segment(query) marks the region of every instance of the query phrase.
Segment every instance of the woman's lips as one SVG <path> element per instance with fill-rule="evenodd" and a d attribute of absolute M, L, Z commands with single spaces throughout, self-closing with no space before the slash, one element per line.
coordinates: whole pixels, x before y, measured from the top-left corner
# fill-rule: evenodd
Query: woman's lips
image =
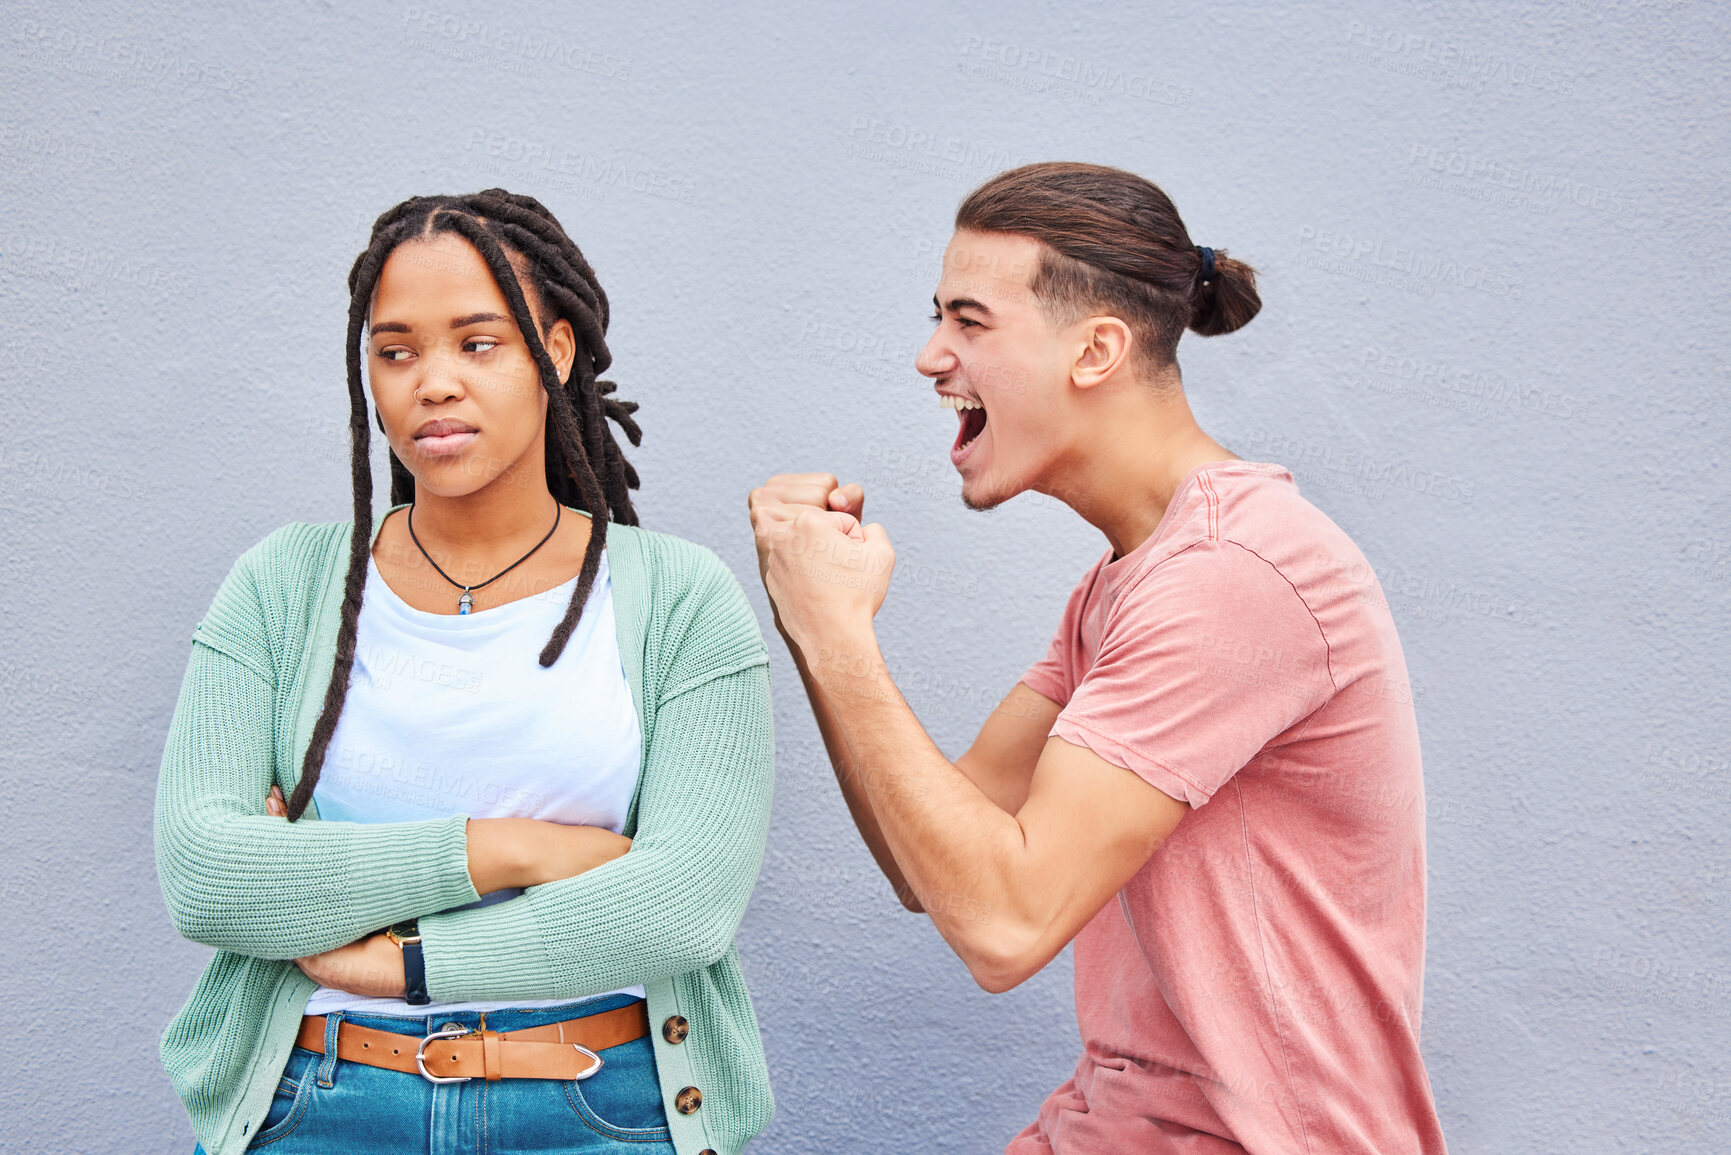
<path fill-rule="evenodd" d="M 440 419 L 424 423 L 414 436 L 417 449 L 422 453 L 433 456 L 448 455 L 459 451 L 468 445 L 477 436 L 479 431 L 465 422 L 453 419 Z"/>
<path fill-rule="evenodd" d="M 445 434 L 420 435 L 416 437 L 415 443 L 419 451 L 430 456 L 448 455 L 460 451 L 478 436 L 478 431 L 470 430 Z"/>

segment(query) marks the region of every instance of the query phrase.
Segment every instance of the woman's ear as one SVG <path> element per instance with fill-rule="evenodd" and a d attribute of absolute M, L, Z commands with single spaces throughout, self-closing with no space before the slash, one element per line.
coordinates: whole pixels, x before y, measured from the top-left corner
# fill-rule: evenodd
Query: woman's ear
<path fill-rule="evenodd" d="M 575 354 L 575 337 L 571 324 L 564 318 L 559 318 L 546 332 L 543 342 L 549 356 L 556 368 L 559 381 L 564 383 L 569 377 Z"/>

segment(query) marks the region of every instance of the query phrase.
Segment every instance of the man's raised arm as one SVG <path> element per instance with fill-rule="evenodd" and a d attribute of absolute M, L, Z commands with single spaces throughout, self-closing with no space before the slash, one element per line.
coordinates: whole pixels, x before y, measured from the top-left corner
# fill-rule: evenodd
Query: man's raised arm
<path fill-rule="evenodd" d="M 1189 809 L 1139 778 L 1078 746 L 1045 737 L 1058 706 L 1019 684 L 967 754 L 954 764 L 939 751 L 896 689 L 877 645 L 871 621 L 887 589 L 895 554 L 881 526 L 862 525 L 831 486 L 819 502 L 779 500 L 797 486 L 773 484 L 753 494 L 752 509 L 761 567 L 780 630 L 794 648 L 828 749 L 860 830 L 900 895 L 912 894 L 985 990 L 1006 991 L 1040 970 L 1145 862 Z M 828 475 L 806 475 L 815 489 Z"/>
<path fill-rule="evenodd" d="M 986 719 L 971 748 L 952 763 L 1004 811 L 1014 814 L 1026 802 L 1034 769 L 1060 706 L 1019 681 Z M 812 675 L 807 656 L 786 632 L 777 613 L 775 623 L 796 665 L 837 780 L 856 826 L 899 900 L 912 912 L 924 910 L 883 839 L 870 794 L 883 783 L 858 775 L 824 688 Z M 770 544 L 799 506 L 834 510 L 859 518 L 863 512 L 864 491 L 856 484 L 841 486 L 833 473 L 779 474 L 749 496 L 761 570 L 767 563 Z"/>

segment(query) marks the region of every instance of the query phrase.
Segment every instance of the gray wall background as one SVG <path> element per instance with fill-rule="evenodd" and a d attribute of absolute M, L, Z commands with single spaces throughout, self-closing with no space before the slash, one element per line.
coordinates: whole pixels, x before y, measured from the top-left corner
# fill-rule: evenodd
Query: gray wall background
<path fill-rule="evenodd" d="M 157 1040 L 209 953 L 175 937 L 155 884 L 149 821 L 160 750 L 195 622 L 236 554 L 282 522 L 344 518 L 343 279 L 374 215 L 407 195 L 504 185 L 545 199 L 587 251 L 613 298 L 615 376 L 643 408 L 643 521 L 718 549 L 764 610 L 744 512 L 746 490 L 779 468 L 825 468 L 862 481 L 903 558 L 880 630 L 908 698 L 952 755 L 1046 642 L 1067 591 L 1104 540 L 1064 508 L 1026 497 L 986 516 L 963 510 L 945 453 L 955 425 L 911 368 L 957 200 L 992 171 L 1031 159 L 1083 159 L 1133 168 L 1168 189 L 1198 239 L 1260 269 L 1266 310 L 1242 333 L 1180 348 L 1202 425 L 1244 456 L 1285 462 L 1376 565 L 1403 633 L 1426 755 L 1431 893 L 1424 1051 L 1454 1152 L 1692 1152 L 1731 1147 L 1731 943 L 1725 911 L 1731 793 L 1726 612 L 1731 599 L 1731 493 L 1727 486 L 1727 9 L 1701 0 L 1573 0 L 1465 4 L 879 3 L 843 13 L 787 4 L 748 12 L 514 3 L 149 5 L 6 3 L 0 23 L 0 486 L 0 736 L 6 920 L 0 959 L 14 1050 L 0 1085 L 9 1147 L 58 1151 L 185 1152 L 194 1140 L 155 1060 Z M 779 1114 L 757 1149 L 996 1152 L 1070 1069 L 1077 1049 L 1066 956 L 1010 995 L 981 994 L 924 920 L 902 913 L 849 825 L 786 656 L 776 648 L 779 778 L 770 853 L 739 940 L 775 1075 Z"/>

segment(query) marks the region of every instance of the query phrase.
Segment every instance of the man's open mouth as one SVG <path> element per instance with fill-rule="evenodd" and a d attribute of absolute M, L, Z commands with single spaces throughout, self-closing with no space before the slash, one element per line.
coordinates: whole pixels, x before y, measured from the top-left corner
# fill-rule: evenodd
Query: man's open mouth
<path fill-rule="evenodd" d="M 940 407 L 959 411 L 959 430 L 951 453 L 959 454 L 972 444 L 987 425 L 987 414 L 980 400 L 947 394 L 939 394 Z"/>

